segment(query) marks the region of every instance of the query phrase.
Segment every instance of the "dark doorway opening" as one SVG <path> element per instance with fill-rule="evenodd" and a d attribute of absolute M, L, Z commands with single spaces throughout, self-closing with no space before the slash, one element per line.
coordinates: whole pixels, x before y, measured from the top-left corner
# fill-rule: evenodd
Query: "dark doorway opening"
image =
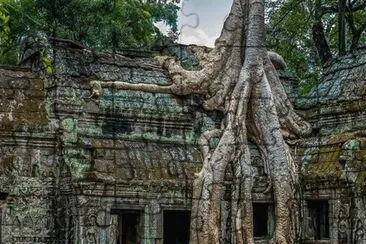
<path fill-rule="evenodd" d="M 190 211 L 165 210 L 164 213 L 164 224 L 163 228 L 164 234 L 164 244 L 189 244 L 190 217 Z"/>
<path fill-rule="evenodd" d="M 253 203 L 253 227 L 254 237 L 257 238 L 264 238 L 269 236 L 270 234 L 269 220 L 270 210 L 270 204 L 268 203 Z"/>
<path fill-rule="evenodd" d="M 117 226 L 116 241 L 117 244 L 138 244 L 142 243 L 142 230 L 141 211 L 131 210 L 123 210 L 121 211 L 113 211 L 112 216 L 116 217 L 118 222 Z"/>
<path fill-rule="evenodd" d="M 329 204 L 327 200 L 313 200 L 308 202 L 309 224 L 310 234 L 311 232 L 311 237 L 316 240 L 328 239 L 330 238 L 329 227 Z"/>

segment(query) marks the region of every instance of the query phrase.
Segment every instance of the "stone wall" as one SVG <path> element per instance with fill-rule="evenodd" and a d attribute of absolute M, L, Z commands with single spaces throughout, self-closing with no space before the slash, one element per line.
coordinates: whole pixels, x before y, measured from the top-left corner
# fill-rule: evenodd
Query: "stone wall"
<path fill-rule="evenodd" d="M 323 80 L 305 96 L 297 99 L 296 106 L 313 126 L 313 135 L 309 138 L 305 138 L 297 141 L 294 150 L 297 154 L 301 165 L 305 190 L 304 199 L 324 199 L 329 201 L 330 209 L 329 215 L 330 223 L 330 235 L 331 243 L 366 243 L 366 187 L 366 143 L 365 131 L 366 127 L 365 118 L 366 96 L 366 49 L 362 49 L 338 58 L 327 64 L 324 70 Z"/>
<path fill-rule="evenodd" d="M 55 192 L 57 183 L 58 167 L 59 163 L 57 149 L 57 140 L 55 134 L 48 130 L 50 121 L 45 108 L 44 81 L 26 69 L 15 67 L 6 69 L 0 69 L 0 102 L 1 106 L 0 125 L 1 162 L 0 167 L 0 192 L 1 220 L 1 243 L 44 243 L 54 239 L 55 235 L 54 225 L 55 221 Z"/>
<path fill-rule="evenodd" d="M 1 243 L 115 243 L 122 216 L 127 219 L 138 215 L 138 239 L 143 243 L 163 243 L 165 227 L 164 219 L 169 210 L 190 211 L 193 173 L 200 171 L 202 160 L 197 144 L 197 138 L 204 129 L 219 127 L 222 116 L 219 112 L 207 113 L 202 109 L 200 97 L 125 91 L 103 87 L 99 101 L 91 97 L 90 80 L 95 79 L 111 82 L 118 80 L 165 85 L 170 81 L 153 57 L 157 53 L 126 51 L 122 54 L 96 53 L 72 42 L 63 40 L 53 40 L 53 48 L 48 48 L 46 52 L 53 65 L 53 73 L 47 73 L 39 59 L 39 53 L 35 49 L 22 64 L 27 68 L 12 67 L 0 68 L 0 101 L 2 110 L 0 118 L 1 166 L 0 170 Z M 301 217 L 304 221 L 304 243 L 366 243 L 364 233 L 366 224 L 365 197 L 365 144 L 362 129 L 366 125 L 362 120 L 365 88 L 354 86 L 365 83 L 365 52 L 361 50 L 359 56 L 347 56 L 326 66 L 324 80 L 305 97 L 296 99 L 296 80 L 282 74 L 282 81 L 291 98 L 300 110 L 312 124 L 314 129 L 312 137 L 289 142 L 298 158 L 303 184 Z M 262 159 L 256 147 L 251 145 L 252 155 L 255 165 L 255 186 L 253 190 L 253 199 L 258 206 L 266 206 L 268 213 L 268 232 L 273 231 L 273 201 L 271 191 L 266 192 L 268 180 L 264 173 Z M 319 200 L 327 210 L 329 233 L 321 236 L 322 240 L 315 240 L 311 206 Z M 174 46 L 158 52 L 177 55 L 188 69 L 197 69 L 199 65 L 191 51 L 199 47 Z M 230 224 L 230 196 L 223 200 L 223 226 Z M 222 233 L 223 243 L 229 243 L 229 233 Z M 257 238 L 257 243 L 268 243 L 268 237 Z M 226 188 L 230 190 L 230 172 L 228 168 Z"/>

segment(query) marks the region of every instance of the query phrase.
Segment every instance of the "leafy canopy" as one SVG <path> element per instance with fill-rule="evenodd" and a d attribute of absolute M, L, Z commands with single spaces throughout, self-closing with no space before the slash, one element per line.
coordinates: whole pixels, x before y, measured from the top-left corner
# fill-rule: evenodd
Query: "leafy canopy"
<path fill-rule="evenodd" d="M 275 0 L 267 2 L 268 45 L 284 57 L 292 74 L 297 76 L 303 81 L 300 92 L 303 94 L 307 93 L 316 83 L 319 80 L 324 62 L 320 57 L 329 51 L 330 57 L 339 55 L 339 0 Z M 344 10 L 345 18 L 345 26 L 346 50 L 353 50 L 366 44 L 366 1 L 362 0 L 356 0 L 348 1 L 344 0 L 345 4 Z M 326 44 L 319 42 L 319 38 L 315 35 L 320 33 L 313 30 L 319 30 L 319 26 L 322 30 L 322 33 Z"/>
<path fill-rule="evenodd" d="M 156 3 L 148 1 L 134 0 L 55 0 L 51 1 L 47 0 L 3 0 L 0 4 L 0 20 L 2 25 L 0 40 L 0 63 L 16 63 L 17 57 L 19 55 L 21 43 L 25 38 L 35 36 L 39 33 L 42 32 L 49 36 L 74 40 L 80 42 L 88 47 L 98 50 L 118 50 L 122 48 L 138 48 L 149 47 L 161 34 L 159 30 L 154 24 L 155 22 L 162 21 L 170 28 L 172 32 L 177 32 L 177 12 L 179 8 L 175 3 Z"/>

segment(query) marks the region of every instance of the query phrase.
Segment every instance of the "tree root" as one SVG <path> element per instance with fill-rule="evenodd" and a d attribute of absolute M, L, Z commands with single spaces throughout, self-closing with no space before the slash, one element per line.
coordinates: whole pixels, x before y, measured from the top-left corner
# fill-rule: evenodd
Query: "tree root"
<path fill-rule="evenodd" d="M 263 0 L 234 0 L 229 17 L 225 21 L 224 28 L 213 50 L 207 54 L 200 54 L 202 69 L 198 71 L 184 70 L 174 58 L 156 57 L 171 78 L 171 85 L 133 84 L 126 81 L 92 81 L 92 97 L 99 97 L 102 87 L 156 93 L 169 93 L 177 95 L 200 94 L 205 98 L 204 106 L 205 110 L 222 110 L 225 115 L 220 129 L 204 132 L 198 142 L 203 158 L 203 167 L 194 180 L 191 219 L 191 244 L 215 244 L 220 243 L 221 202 L 223 201 L 225 171 L 229 162 L 235 166 L 234 187 L 232 194 L 232 243 L 254 243 L 253 234 L 253 220 L 252 197 L 253 173 L 248 142 L 249 137 L 257 144 L 265 163 L 266 173 L 271 181 L 264 194 L 272 188 L 275 202 L 276 228 L 274 242 L 280 244 L 292 244 L 296 238 L 297 208 L 295 187 L 298 182 L 297 168 L 284 138 L 310 134 L 310 126 L 297 114 L 289 101 L 278 76 L 276 69 L 282 68 L 286 65 L 281 56 L 273 52 L 266 53 L 264 46 L 265 42 Z M 220 138 L 216 148 L 210 148 L 210 139 L 216 137 Z"/>

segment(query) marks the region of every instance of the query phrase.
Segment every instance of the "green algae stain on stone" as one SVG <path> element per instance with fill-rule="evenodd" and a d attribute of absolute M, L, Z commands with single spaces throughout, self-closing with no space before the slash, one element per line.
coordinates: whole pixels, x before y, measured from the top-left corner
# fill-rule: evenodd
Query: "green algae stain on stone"
<path fill-rule="evenodd" d="M 180 105 L 176 98 L 169 94 L 155 94 L 143 92 L 135 91 L 117 91 L 103 88 L 100 101 L 100 110 L 103 112 L 112 112 L 116 113 L 121 112 L 130 112 L 136 114 L 142 113 L 145 114 L 161 114 L 165 115 L 172 114 L 181 114 L 183 111 L 183 106 Z"/>
<path fill-rule="evenodd" d="M 339 178 L 342 173 L 339 163 L 339 158 L 341 154 L 341 151 L 339 147 L 331 146 L 324 146 L 320 147 L 308 148 L 301 158 L 302 165 L 302 170 L 304 174 L 308 177 L 323 178 L 333 178 L 331 177 Z"/>
<path fill-rule="evenodd" d="M 86 160 L 84 160 L 73 158 L 67 158 L 66 156 L 65 161 L 65 163 L 69 168 L 71 172 L 73 179 L 77 180 L 81 180 L 85 178 L 89 169 L 90 169 L 90 162 Z"/>
<path fill-rule="evenodd" d="M 73 179 L 77 181 L 81 180 L 86 178 L 87 172 L 90 168 L 91 160 L 90 156 L 87 151 L 81 148 L 70 148 L 69 146 L 75 145 L 78 141 L 79 137 L 78 132 L 78 120 L 74 118 L 70 117 L 66 117 L 61 120 L 62 137 L 61 138 L 65 146 L 67 146 L 62 152 L 64 161 L 66 165 L 70 171 Z"/>
<path fill-rule="evenodd" d="M 78 139 L 77 130 L 77 120 L 73 118 L 68 117 L 61 120 L 61 127 L 63 131 L 62 134 L 62 140 L 64 144 L 76 143 Z"/>
<path fill-rule="evenodd" d="M 366 155 L 361 138 L 355 138 L 355 135 L 349 134 L 343 134 L 339 135 L 333 136 L 327 140 L 328 145 L 308 148 L 301 152 L 301 156 L 300 160 L 302 164 L 302 171 L 307 178 L 318 178 L 323 179 L 328 178 L 332 178 L 349 181 L 357 184 L 358 185 L 364 185 L 366 182 L 366 159 Z"/>
<path fill-rule="evenodd" d="M 66 132 L 71 133 L 75 131 L 76 127 L 76 120 L 72 118 L 66 118 L 64 119 L 63 119 L 61 123 L 62 125 L 62 127 Z"/>
<path fill-rule="evenodd" d="M 190 100 L 185 98 L 176 97 L 170 94 L 157 94 L 134 91 L 127 91 L 104 88 L 99 101 L 99 112 L 103 113 L 104 115 L 97 124 L 85 126 L 78 126 L 78 133 L 85 136 L 99 136 L 129 140 L 152 141 L 186 144 L 192 144 L 196 143 L 196 132 L 190 123 L 193 121 L 194 117 L 190 111 L 189 104 Z"/>
<path fill-rule="evenodd" d="M 88 170 L 90 169 L 91 161 L 91 156 L 89 152 L 85 149 L 77 148 L 64 148 L 62 151 L 64 161 L 69 170 L 70 170 L 72 178 L 77 181 L 85 179 L 87 175 Z"/>

